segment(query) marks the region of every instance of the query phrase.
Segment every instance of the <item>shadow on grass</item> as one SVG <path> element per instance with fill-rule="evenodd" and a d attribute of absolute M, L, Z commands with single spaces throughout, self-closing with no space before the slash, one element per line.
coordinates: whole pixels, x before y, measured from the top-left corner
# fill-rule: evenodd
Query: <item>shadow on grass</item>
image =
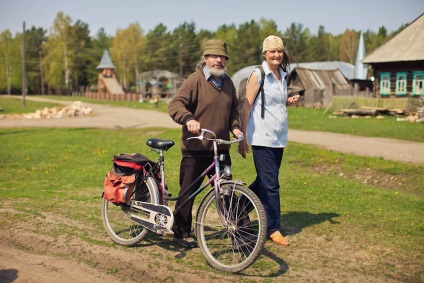
<path fill-rule="evenodd" d="M 283 235 L 294 235 L 300 233 L 304 228 L 318 224 L 328 221 L 332 224 L 336 224 L 340 223 L 332 219 L 341 215 L 334 213 L 322 213 L 314 214 L 307 212 L 290 212 L 281 216 L 282 230 Z"/>
<path fill-rule="evenodd" d="M 282 215 L 281 218 L 282 229 L 281 230 L 283 235 L 293 235 L 301 232 L 305 228 L 314 225 L 322 223 L 328 221 L 333 224 L 337 224 L 340 223 L 332 219 L 341 215 L 334 213 L 322 213 L 314 214 L 307 212 L 289 212 L 289 213 Z M 273 262 L 279 266 L 277 270 L 271 273 L 266 275 L 262 275 L 262 277 L 267 278 L 274 278 L 280 276 L 284 274 L 289 270 L 289 266 L 280 255 L 278 251 L 274 253 L 270 248 L 266 248 L 268 249 L 264 249 L 262 255 L 273 261 Z"/>
<path fill-rule="evenodd" d="M 285 235 L 294 235 L 300 233 L 304 228 L 328 221 L 332 224 L 338 224 L 339 222 L 333 219 L 340 216 L 338 213 L 322 213 L 314 214 L 307 212 L 290 212 L 281 216 L 282 232 Z M 140 248 L 152 246 L 157 246 L 161 248 L 176 253 L 173 258 L 180 259 L 186 257 L 188 250 L 177 245 L 172 241 L 172 236 L 164 236 L 153 233 L 149 233 L 145 240 L 136 246 Z M 285 274 L 289 269 L 288 264 L 280 256 L 278 252 L 275 253 L 269 249 L 265 249 L 261 252 L 263 256 L 271 260 L 280 267 L 275 271 L 272 272 L 272 273 L 260 276 L 264 278 L 274 278 Z M 238 274 L 245 276 L 252 276 L 242 272 Z"/>
<path fill-rule="evenodd" d="M 166 236 L 162 235 L 152 232 L 150 232 L 146 238 L 142 241 L 136 245 L 136 246 L 140 248 L 147 247 L 156 246 L 168 251 L 172 252 L 177 253 L 174 257 L 180 259 L 185 257 L 187 252 L 191 249 L 185 248 L 180 246 L 174 242 L 173 241 L 172 236 Z"/>

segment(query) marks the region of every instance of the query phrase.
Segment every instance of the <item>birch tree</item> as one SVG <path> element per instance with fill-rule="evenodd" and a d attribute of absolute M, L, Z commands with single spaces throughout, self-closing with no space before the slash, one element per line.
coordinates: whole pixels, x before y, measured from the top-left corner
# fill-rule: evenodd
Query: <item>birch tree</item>
<path fill-rule="evenodd" d="M 125 89 L 128 89 L 130 82 L 136 82 L 139 77 L 139 63 L 142 55 L 142 51 L 144 40 L 143 30 L 138 23 L 132 23 L 125 29 L 118 29 L 116 32 L 111 49 L 111 56 L 116 68 L 117 75 Z"/>
<path fill-rule="evenodd" d="M 49 87 L 50 91 L 55 91 L 60 94 L 64 90 L 68 93 L 70 89 L 70 65 L 72 53 L 69 48 L 71 22 L 71 18 L 63 14 L 63 12 L 59 12 L 49 33 L 48 38 L 43 47 L 44 54 L 46 54 L 43 60 L 43 65 L 45 72 L 45 80 Z"/>
<path fill-rule="evenodd" d="M 347 62 L 351 64 L 355 64 L 356 57 L 359 38 L 358 34 L 356 31 L 347 29 L 344 33 L 341 38 L 340 45 L 340 60 L 343 61 Z"/>
<path fill-rule="evenodd" d="M 0 35 L 0 67 L 1 65 L 0 74 L 0 88 L 4 88 L 7 90 L 7 94 L 11 95 L 12 84 L 13 62 L 12 57 L 13 59 L 13 53 L 14 45 L 12 35 L 9 30 L 4 30 Z M 3 86 L 3 81 L 5 82 Z"/>

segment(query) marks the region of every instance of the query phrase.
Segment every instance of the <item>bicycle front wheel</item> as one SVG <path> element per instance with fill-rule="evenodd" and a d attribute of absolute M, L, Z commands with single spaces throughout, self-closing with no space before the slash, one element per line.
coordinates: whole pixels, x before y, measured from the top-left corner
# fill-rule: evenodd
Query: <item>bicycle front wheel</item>
<path fill-rule="evenodd" d="M 144 181 L 138 182 L 130 201 L 129 204 L 124 204 L 116 205 L 103 198 L 102 207 L 102 220 L 105 228 L 112 241 L 120 245 L 127 246 L 133 246 L 140 242 L 148 233 L 148 229 L 137 223 L 129 218 L 129 215 L 144 213 L 131 208 L 131 204 L 134 200 L 152 203 L 153 204 L 158 204 L 158 191 L 156 183 L 152 177 L 147 177 Z"/>
<path fill-rule="evenodd" d="M 215 193 L 215 190 L 211 190 L 204 198 L 198 209 L 196 221 L 196 231 L 198 243 L 209 264 L 218 270 L 233 273 L 241 271 L 249 267 L 258 257 L 263 248 L 266 238 L 266 230 L 267 224 L 265 211 L 261 202 L 254 192 L 239 183 L 232 181 L 228 181 L 220 185 L 219 193 Z"/>

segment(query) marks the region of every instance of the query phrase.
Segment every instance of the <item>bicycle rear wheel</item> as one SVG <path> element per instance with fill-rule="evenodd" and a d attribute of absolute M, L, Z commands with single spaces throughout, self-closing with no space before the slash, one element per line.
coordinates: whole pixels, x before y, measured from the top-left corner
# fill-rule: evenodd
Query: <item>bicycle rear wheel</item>
<path fill-rule="evenodd" d="M 254 192 L 239 183 L 232 181 L 228 181 L 220 185 L 220 193 L 216 202 L 215 194 L 215 190 L 211 190 L 204 198 L 198 209 L 196 221 L 196 233 L 199 246 L 210 265 L 218 270 L 232 273 L 241 271 L 249 267 L 258 257 L 263 248 L 266 238 L 266 230 L 267 224 L 265 211 L 261 202 Z"/>
<path fill-rule="evenodd" d="M 129 214 L 141 214 L 142 212 L 131 209 L 131 203 L 135 200 L 157 204 L 159 203 L 157 185 L 152 177 L 147 177 L 145 180 L 137 183 L 134 193 L 131 198 L 129 205 L 127 204 L 116 205 L 103 198 L 102 207 L 102 220 L 105 228 L 112 241 L 120 245 L 127 246 L 133 246 L 140 242 L 148 233 L 148 229 L 137 223 L 129 218 Z"/>

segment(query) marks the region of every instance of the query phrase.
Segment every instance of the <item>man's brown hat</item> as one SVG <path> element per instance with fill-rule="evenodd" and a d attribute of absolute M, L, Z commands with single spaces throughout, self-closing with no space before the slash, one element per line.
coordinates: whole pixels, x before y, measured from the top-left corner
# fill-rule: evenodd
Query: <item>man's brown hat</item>
<path fill-rule="evenodd" d="M 227 46 L 225 42 L 221 40 L 213 39 L 211 39 L 206 42 L 203 55 L 214 55 L 225 56 L 228 61 L 229 59 L 229 57 L 227 53 Z"/>

